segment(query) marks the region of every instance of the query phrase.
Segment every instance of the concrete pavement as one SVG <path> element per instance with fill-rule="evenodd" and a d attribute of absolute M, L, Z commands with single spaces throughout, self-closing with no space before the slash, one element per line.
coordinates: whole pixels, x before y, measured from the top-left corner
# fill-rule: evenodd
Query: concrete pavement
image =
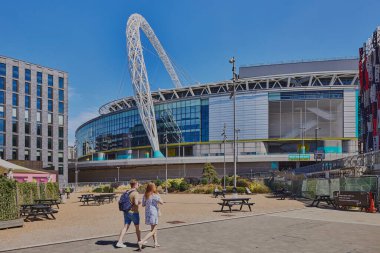
<path fill-rule="evenodd" d="M 159 231 L 159 238 L 160 248 L 152 248 L 153 242 L 149 241 L 148 245 L 142 252 L 168 253 L 175 252 L 245 252 L 249 253 L 288 252 L 352 252 L 362 252 L 375 253 L 380 252 L 380 215 L 355 212 L 349 212 L 312 208 L 307 209 L 271 214 L 207 223 L 164 229 Z M 115 249 L 113 245 L 117 237 L 108 237 L 39 247 L 13 251 L 21 253 L 49 252 L 134 252 L 137 248 L 135 234 L 128 234 L 125 239 L 129 242 L 126 249 Z"/>

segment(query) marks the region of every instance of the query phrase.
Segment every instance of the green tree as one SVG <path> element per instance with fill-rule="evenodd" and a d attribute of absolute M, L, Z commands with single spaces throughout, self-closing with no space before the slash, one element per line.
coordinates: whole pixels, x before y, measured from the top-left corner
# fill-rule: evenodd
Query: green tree
<path fill-rule="evenodd" d="M 214 180 L 218 178 L 218 175 L 214 167 L 211 163 L 206 163 L 204 166 L 202 174 L 202 178 L 208 179 L 207 180 L 209 184 L 210 183 L 214 181 Z"/>

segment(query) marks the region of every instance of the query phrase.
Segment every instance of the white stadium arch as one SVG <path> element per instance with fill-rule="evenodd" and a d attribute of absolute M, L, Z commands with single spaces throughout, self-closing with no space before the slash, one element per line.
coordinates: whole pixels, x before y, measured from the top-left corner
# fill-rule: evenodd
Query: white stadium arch
<path fill-rule="evenodd" d="M 134 89 L 134 95 L 141 119 L 143 125 L 154 152 L 154 157 L 158 158 L 163 156 L 159 148 L 157 129 L 154 109 L 146 67 L 144 60 L 143 51 L 140 36 L 140 29 L 143 31 L 158 54 L 173 82 L 176 88 L 178 88 L 182 86 L 180 81 L 169 58 L 155 34 L 153 30 L 145 19 L 139 14 L 132 14 L 127 21 L 126 33 L 128 56 L 129 69 Z"/>

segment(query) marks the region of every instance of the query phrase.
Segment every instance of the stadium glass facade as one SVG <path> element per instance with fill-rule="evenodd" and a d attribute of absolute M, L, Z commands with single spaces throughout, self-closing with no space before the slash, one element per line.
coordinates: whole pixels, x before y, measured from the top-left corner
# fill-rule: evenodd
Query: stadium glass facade
<path fill-rule="evenodd" d="M 266 156 L 271 155 L 270 162 L 280 162 L 286 167 L 290 165 L 286 162 L 294 162 L 293 155 L 305 154 L 302 160 L 313 161 L 313 155 L 316 151 L 327 154 L 352 154 L 357 152 L 358 122 L 357 112 L 358 98 L 358 82 L 357 59 L 350 60 L 324 61 L 291 64 L 269 65 L 239 69 L 241 78 L 236 86 L 237 93 L 236 98 L 237 154 L 240 160 L 255 163 L 267 160 Z M 152 96 L 155 106 L 155 115 L 161 152 L 165 155 L 165 136 L 167 133 L 168 157 L 207 157 L 232 155 L 233 121 L 233 106 L 230 97 L 231 82 L 224 82 L 152 92 Z M 77 152 L 80 161 L 100 161 L 119 160 L 152 157 L 152 151 L 133 97 L 128 97 L 111 102 L 101 107 L 99 111 L 101 115 L 83 124 L 76 130 Z M 224 152 L 222 131 L 226 125 L 227 144 Z M 278 168 L 283 165 L 267 163 L 259 166 Z M 255 75 L 255 71 L 260 72 L 259 76 Z M 295 75 L 292 70 L 298 71 Z M 270 71 L 270 75 L 265 73 Z"/>

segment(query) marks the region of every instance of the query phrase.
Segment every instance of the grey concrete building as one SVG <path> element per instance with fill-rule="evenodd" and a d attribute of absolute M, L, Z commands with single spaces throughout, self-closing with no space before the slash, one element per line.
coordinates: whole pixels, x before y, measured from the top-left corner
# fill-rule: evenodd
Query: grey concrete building
<path fill-rule="evenodd" d="M 8 160 L 20 160 L 41 161 L 43 169 L 53 169 L 58 171 L 60 183 L 67 182 L 67 141 L 68 131 L 67 127 L 68 117 L 68 75 L 66 72 L 14 59 L 8 57 L 0 56 L 0 158 Z"/>

